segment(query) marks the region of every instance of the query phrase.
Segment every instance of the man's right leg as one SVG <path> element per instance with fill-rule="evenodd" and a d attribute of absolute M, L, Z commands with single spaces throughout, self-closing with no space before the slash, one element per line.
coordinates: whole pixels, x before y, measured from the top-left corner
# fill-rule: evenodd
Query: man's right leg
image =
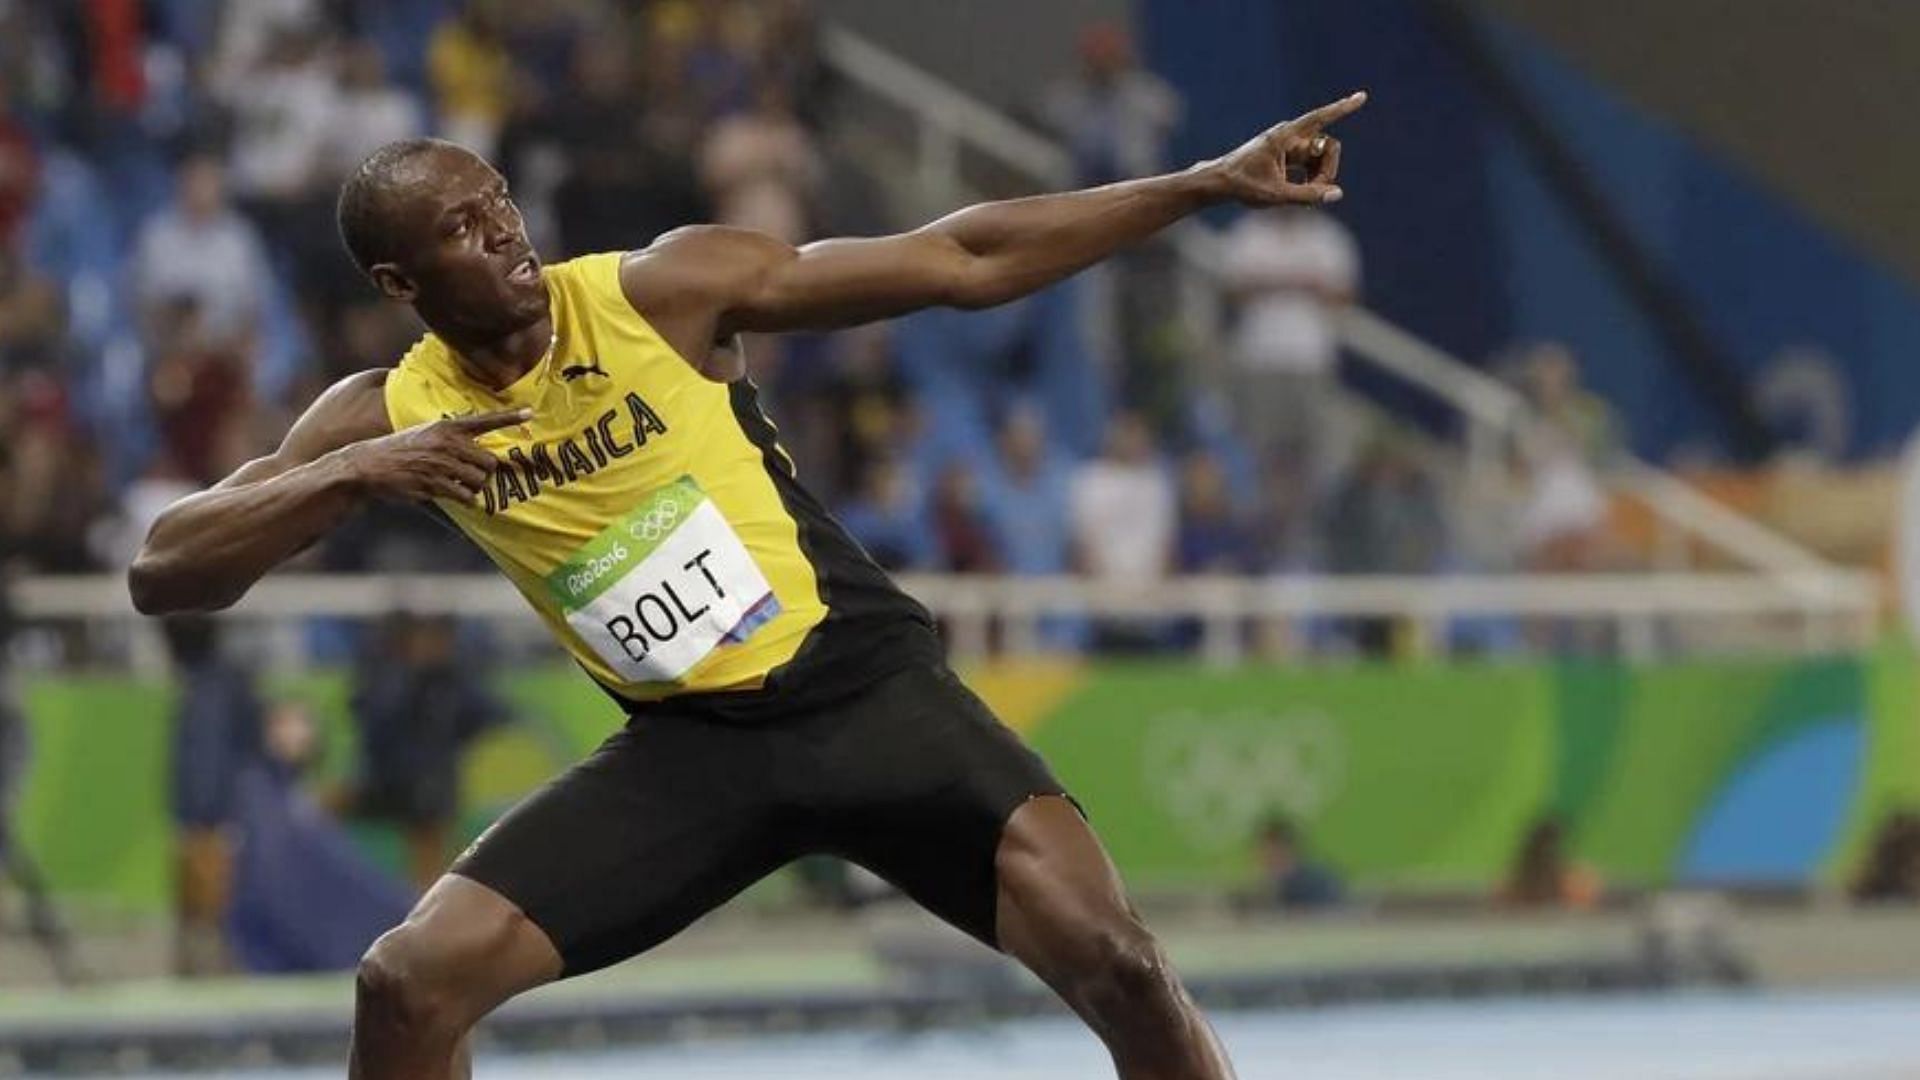
<path fill-rule="evenodd" d="M 514 995 L 558 978 L 564 968 L 561 956 L 546 934 L 504 896 L 474 881 L 452 874 L 441 876 L 403 923 L 377 940 L 359 965 L 350 1071 L 352 1080 L 448 1080 L 470 1074 L 464 1043 L 466 1032 L 483 1016 Z"/>
<path fill-rule="evenodd" d="M 648 950 L 798 854 L 772 793 L 777 789 L 761 729 L 707 723 L 660 708 L 609 737 L 596 752 L 544 786 L 496 822 L 425 895 L 403 924 L 377 941 L 361 966 L 351 1075 L 358 1080 L 465 1076 L 463 1036 L 474 1023 L 507 998 L 546 982 L 594 970 Z"/>

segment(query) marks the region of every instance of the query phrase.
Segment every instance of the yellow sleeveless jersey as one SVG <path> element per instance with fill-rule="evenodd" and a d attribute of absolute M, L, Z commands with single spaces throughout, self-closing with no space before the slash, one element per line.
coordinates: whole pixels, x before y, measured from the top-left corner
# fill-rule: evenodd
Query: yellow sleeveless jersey
<path fill-rule="evenodd" d="M 747 705 L 804 676 L 816 698 L 855 686 L 894 668 L 905 654 L 927 655 L 931 638 L 925 611 L 899 591 L 802 487 L 748 381 L 724 384 L 705 379 L 630 306 L 618 283 L 619 253 L 588 256 L 544 268 L 556 340 L 549 355 L 511 386 L 496 392 L 468 376 L 449 347 L 430 333 L 412 348 L 385 380 L 385 402 L 395 431 L 452 416 L 527 406 L 534 414 L 528 423 L 482 435 L 478 443 L 501 461 L 483 498 L 470 505 L 438 500 L 437 507 L 511 579 L 573 657 L 618 698 L 637 703 L 696 693 Z M 895 646 L 916 635 L 923 638 L 903 653 Z"/>

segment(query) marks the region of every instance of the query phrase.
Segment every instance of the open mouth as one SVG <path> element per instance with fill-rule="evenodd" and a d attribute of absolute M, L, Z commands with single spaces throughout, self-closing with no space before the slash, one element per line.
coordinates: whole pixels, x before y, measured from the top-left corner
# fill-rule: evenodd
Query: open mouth
<path fill-rule="evenodd" d="M 529 255 L 513 265 L 506 276 L 508 281 L 517 284 L 530 284 L 539 281 L 539 265 L 535 256 Z"/>

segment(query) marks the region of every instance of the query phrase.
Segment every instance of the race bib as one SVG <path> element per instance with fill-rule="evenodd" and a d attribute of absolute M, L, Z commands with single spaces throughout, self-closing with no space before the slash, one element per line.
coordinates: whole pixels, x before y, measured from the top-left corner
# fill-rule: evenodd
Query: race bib
<path fill-rule="evenodd" d="M 743 640 L 781 610 L 769 583 L 723 515 L 691 477 L 684 477 L 651 493 L 639 506 L 601 532 L 546 577 L 547 586 L 571 627 L 607 665 L 629 682 L 675 681 L 716 648 Z"/>

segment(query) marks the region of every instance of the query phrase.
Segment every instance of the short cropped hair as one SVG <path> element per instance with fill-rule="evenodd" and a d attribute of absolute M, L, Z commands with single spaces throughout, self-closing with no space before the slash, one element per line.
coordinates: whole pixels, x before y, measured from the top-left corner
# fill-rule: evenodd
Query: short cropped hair
<path fill-rule="evenodd" d="M 434 138 L 410 138 L 388 143 L 376 150 L 360 164 L 342 185 L 336 208 L 337 225 L 341 238 L 353 259 L 364 273 L 377 264 L 394 260 L 401 254 L 395 246 L 396 231 L 386 217 L 398 173 L 418 155 L 456 145 Z"/>

